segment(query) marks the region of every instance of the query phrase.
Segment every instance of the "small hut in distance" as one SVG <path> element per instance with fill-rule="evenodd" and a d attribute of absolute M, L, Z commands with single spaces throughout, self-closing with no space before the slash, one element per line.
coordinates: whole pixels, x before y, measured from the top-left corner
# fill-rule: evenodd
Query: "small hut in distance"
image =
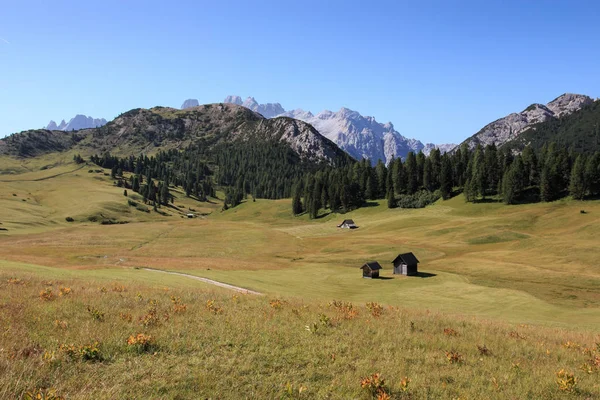
<path fill-rule="evenodd" d="M 380 264 L 376 261 L 371 261 L 373 262 L 368 262 L 364 264 L 361 268 L 363 272 L 363 278 L 368 278 L 370 279 L 375 278 L 379 278 L 379 272 L 382 268 Z"/>
<path fill-rule="evenodd" d="M 352 219 L 345 219 L 341 224 L 336 227 L 340 228 L 355 229 L 359 227 L 357 227 Z"/>
<path fill-rule="evenodd" d="M 417 265 L 420 262 L 412 252 L 407 253 L 400 254 L 391 262 L 394 266 L 393 274 L 399 274 L 409 276 L 413 276 L 418 274 Z"/>

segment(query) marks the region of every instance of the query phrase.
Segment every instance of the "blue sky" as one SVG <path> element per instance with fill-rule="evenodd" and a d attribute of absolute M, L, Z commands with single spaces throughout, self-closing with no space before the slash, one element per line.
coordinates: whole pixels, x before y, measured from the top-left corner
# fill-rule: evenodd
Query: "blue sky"
<path fill-rule="evenodd" d="M 26 1 L 5 0 L 0 5 L 0 136 L 27 129 L 45 126 L 51 120 L 69 119 L 77 113 L 110 119 L 132 108 L 161 105 L 179 107 L 186 98 L 196 98 L 202 103 L 221 102 L 226 95 L 254 96 L 259 102 L 279 102 L 287 109 L 301 108 L 315 112 L 325 109 L 337 110 L 344 106 L 375 117 L 380 122 L 392 121 L 400 134 L 433 143 L 460 142 L 491 121 L 536 102 L 545 103 L 566 92 L 600 96 L 598 28 L 600 2 L 588 1 L 325 1 L 135 1 Z"/>

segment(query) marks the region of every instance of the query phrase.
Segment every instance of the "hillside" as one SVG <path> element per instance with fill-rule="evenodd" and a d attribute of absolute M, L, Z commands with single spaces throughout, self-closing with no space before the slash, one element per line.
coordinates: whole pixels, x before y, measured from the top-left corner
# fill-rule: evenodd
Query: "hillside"
<path fill-rule="evenodd" d="M 359 112 L 343 107 L 337 112 L 324 110 L 315 115 L 311 112 L 300 109 L 286 111 L 279 103 L 260 104 L 251 96 L 243 103 L 240 96 L 227 96 L 223 102 L 242 105 L 269 118 L 280 116 L 285 116 L 304 121 L 312 125 L 323 135 L 332 141 L 357 160 L 364 158 L 369 159 L 374 166 L 379 159 L 388 164 L 394 157 L 405 159 L 409 151 L 416 153 L 422 151 L 427 155 L 435 148 L 439 148 L 443 153 L 453 148 L 455 144 L 447 144 L 435 145 L 430 143 L 424 144 L 418 140 L 405 137 L 395 130 L 392 122 L 380 123 L 374 117 L 361 115 Z"/>
<path fill-rule="evenodd" d="M 594 103 L 590 97 L 582 95 L 566 93 L 562 95 L 545 105 L 541 104 L 532 104 L 524 110 L 518 113 L 512 113 L 489 124 L 484 127 L 478 132 L 464 141 L 461 145 L 465 144 L 471 149 L 479 145 L 485 146 L 490 144 L 494 144 L 498 147 L 509 141 L 514 140 L 527 129 L 536 124 L 548 121 L 554 121 L 575 112 L 585 106 Z"/>
<path fill-rule="evenodd" d="M 332 142 L 322 136 L 309 124 L 288 118 L 267 119 L 244 107 L 231 104 L 210 104 L 183 110 L 161 107 L 149 109 L 136 109 L 126 112 L 102 127 L 82 130 L 75 133 L 64 133 L 56 131 L 38 130 L 19 133 L 0 140 L 0 154 L 24 157 L 29 157 L 56 151 L 75 150 L 85 154 L 103 153 L 108 152 L 124 156 L 141 153 L 152 154 L 160 150 L 183 149 L 191 145 L 198 146 L 209 150 L 218 144 L 254 141 L 281 143 L 287 145 L 304 161 L 333 163 L 338 159 L 349 160 L 348 156 Z"/>
<path fill-rule="evenodd" d="M 180 187 L 170 187 L 175 202 L 156 210 L 143 205 L 140 196 L 131 193 L 126 197 L 107 171 L 90 165 L 60 164 L 56 155 L 23 159 L 24 167 L 37 171 L 0 176 L 0 312 L 7 334 L 0 337 L 0 398 L 21 398 L 23 394 L 51 390 L 67 398 L 211 398 L 288 398 L 373 399 L 360 381 L 379 372 L 392 398 L 487 398 L 584 399 L 600 397 L 597 328 L 600 323 L 599 271 L 597 263 L 597 238 L 600 231 L 600 201 L 562 201 L 508 207 L 497 203 L 466 204 L 460 196 L 422 209 L 387 209 L 381 200 L 346 214 L 326 214 L 316 220 L 290 215 L 290 199 L 244 201 L 238 207 L 222 211 L 219 197 L 203 203 L 187 197 Z M 393 276 L 389 263 L 399 252 L 413 251 L 420 261 L 418 277 Z M 177 271 L 258 291 L 263 296 L 242 295 L 184 277 L 148 271 L 142 268 Z M 362 279 L 358 267 L 371 259 L 383 264 L 382 280 Z M 575 377 L 576 385 L 561 391 L 559 370 Z M 335 227 L 343 219 L 352 218 L 360 228 L 350 231 Z M 150 337 L 148 345 L 136 342 L 139 333 Z"/>
<path fill-rule="evenodd" d="M 516 138 L 506 143 L 506 147 L 517 150 L 522 150 L 525 146 L 529 145 L 535 149 L 540 149 L 544 144 L 552 142 L 556 143 L 559 147 L 571 149 L 580 152 L 592 152 L 600 150 L 600 101 L 596 101 L 572 113 L 568 113 L 557 119 L 555 118 L 534 125 L 527 128 Z"/>

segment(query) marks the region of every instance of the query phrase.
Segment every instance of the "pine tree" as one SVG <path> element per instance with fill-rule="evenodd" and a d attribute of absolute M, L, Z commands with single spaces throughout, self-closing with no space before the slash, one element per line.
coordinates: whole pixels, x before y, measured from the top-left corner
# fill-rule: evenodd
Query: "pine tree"
<path fill-rule="evenodd" d="M 586 163 L 585 156 L 580 154 L 577 157 L 574 165 L 571 172 L 569 190 L 570 195 L 575 199 L 579 200 L 583 200 L 586 192 L 585 177 L 585 167 Z"/>
<path fill-rule="evenodd" d="M 442 198 L 445 200 L 449 199 L 452 195 L 453 184 L 452 183 L 452 165 L 450 159 L 446 156 L 444 156 L 442 161 L 440 177 L 440 187 Z"/>
<path fill-rule="evenodd" d="M 417 163 L 415 154 L 413 152 L 409 152 L 406 159 L 405 168 L 407 187 L 407 194 L 413 194 L 417 191 L 418 187 L 418 183 L 417 176 L 418 173 L 417 168 Z"/>
<path fill-rule="evenodd" d="M 540 180 L 540 196 L 541 200 L 547 202 L 553 200 L 553 195 L 550 180 L 550 174 L 548 165 L 544 165 L 541 175 Z"/>
<path fill-rule="evenodd" d="M 292 201 L 292 211 L 294 215 L 298 215 L 302 213 L 304 211 L 303 210 L 300 193 L 300 188 L 296 187 Z"/>
<path fill-rule="evenodd" d="M 389 209 L 396 208 L 397 204 L 396 203 L 395 194 L 394 196 L 393 190 L 388 190 L 386 197 L 387 197 L 387 206 Z"/>

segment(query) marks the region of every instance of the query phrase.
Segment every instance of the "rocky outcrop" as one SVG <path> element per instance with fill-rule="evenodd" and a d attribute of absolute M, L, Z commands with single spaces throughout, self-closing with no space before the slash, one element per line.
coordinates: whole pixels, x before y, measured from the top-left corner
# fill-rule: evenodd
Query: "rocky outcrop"
<path fill-rule="evenodd" d="M 61 122 L 57 127 L 56 123 L 52 119 L 45 129 L 50 130 L 72 131 L 77 130 L 93 128 L 99 127 L 104 125 L 108 122 L 103 118 L 93 118 L 88 116 L 82 115 L 77 115 L 68 122 L 67 124 L 64 119 Z"/>
<path fill-rule="evenodd" d="M 512 113 L 487 125 L 474 135 L 463 142 L 467 144 L 469 148 L 474 148 L 479 144 L 483 146 L 493 144 L 500 146 L 507 142 L 515 139 L 523 132 L 532 125 L 552 119 L 556 119 L 574 112 L 580 109 L 586 104 L 590 104 L 594 101 L 588 96 L 567 93 L 560 96 L 546 105 L 540 104 L 532 104 L 520 113 Z"/>
<path fill-rule="evenodd" d="M 272 118 L 279 115 L 286 113 L 282 106 L 278 103 L 272 103 L 260 104 L 252 97 L 248 97 L 241 105 L 245 107 L 262 115 L 267 118 Z M 240 98 L 237 96 L 232 97 L 236 101 Z"/>
<path fill-rule="evenodd" d="M 185 100 L 181 107 L 181 109 L 186 109 L 199 106 L 199 103 L 197 99 L 189 99 Z"/>
<path fill-rule="evenodd" d="M 229 103 L 238 105 L 242 105 L 243 103 L 242 98 L 239 96 L 227 96 L 224 101 L 224 103 Z"/>
<path fill-rule="evenodd" d="M 384 124 L 377 122 L 375 118 L 362 116 L 359 112 L 346 108 L 342 108 L 337 112 L 325 110 L 315 115 L 309 111 L 298 109 L 286 111 L 277 103 L 259 104 L 253 97 L 249 97 L 242 105 L 263 115 L 268 118 L 277 117 L 289 117 L 309 123 L 321 134 L 332 141 L 354 158 L 357 159 L 368 158 L 373 164 L 380 160 L 388 163 L 395 157 L 405 158 L 409 151 L 417 152 L 422 151 L 427 154 L 438 145 L 429 144 L 425 145 L 418 140 L 405 137 L 395 130 L 391 122 Z M 241 100 L 239 96 L 229 96 L 225 99 L 225 103 L 232 103 Z M 455 145 L 439 145 L 441 150 Z"/>

